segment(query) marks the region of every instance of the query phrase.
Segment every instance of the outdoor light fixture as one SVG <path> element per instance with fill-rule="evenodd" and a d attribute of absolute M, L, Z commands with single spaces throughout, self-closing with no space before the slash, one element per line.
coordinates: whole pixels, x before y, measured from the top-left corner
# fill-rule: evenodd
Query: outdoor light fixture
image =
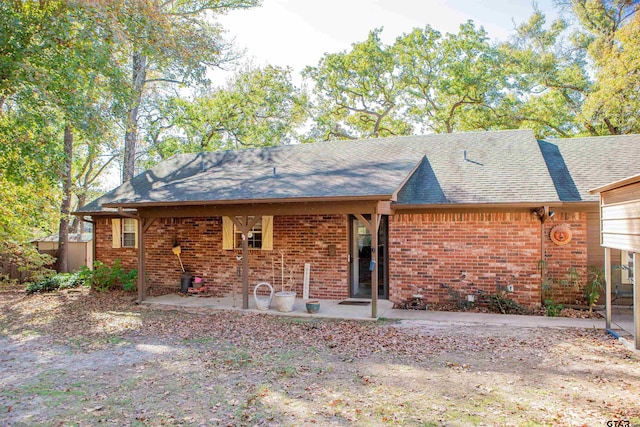
<path fill-rule="evenodd" d="M 539 218 L 542 224 L 543 223 L 549 218 L 552 218 L 555 214 L 555 212 L 551 211 L 550 211 L 548 206 L 543 206 L 536 208 L 533 211 Z"/>

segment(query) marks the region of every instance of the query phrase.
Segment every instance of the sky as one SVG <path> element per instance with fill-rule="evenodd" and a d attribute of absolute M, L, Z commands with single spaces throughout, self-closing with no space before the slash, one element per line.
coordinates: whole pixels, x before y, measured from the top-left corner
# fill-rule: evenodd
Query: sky
<path fill-rule="evenodd" d="M 492 40 L 505 40 L 512 34 L 516 25 L 527 20 L 533 12 L 533 4 L 528 0 L 263 0 L 263 6 L 254 9 L 233 11 L 218 20 L 228 32 L 226 36 L 235 38 L 235 46 L 246 50 L 246 57 L 259 66 L 272 65 L 293 67 L 295 75 L 308 65 L 316 66 L 324 53 L 334 53 L 348 50 L 352 43 L 365 40 L 370 30 L 383 27 L 382 40 L 386 43 L 392 43 L 396 37 L 409 32 L 414 28 L 423 28 L 428 24 L 442 33 L 456 33 L 461 23 L 471 20 L 478 26 L 483 26 Z M 551 0 L 537 0 L 538 8 L 547 14 L 548 19 L 558 16 Z"/>

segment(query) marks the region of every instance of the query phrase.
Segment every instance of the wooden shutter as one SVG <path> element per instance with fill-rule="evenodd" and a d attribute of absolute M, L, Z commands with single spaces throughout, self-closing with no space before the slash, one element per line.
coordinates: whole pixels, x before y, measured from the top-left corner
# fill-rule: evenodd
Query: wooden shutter
<path fill-rule="evenodd" d="M 134 248 L 138 248 L 138 225 L 138 220 L 136 219 L 134 219 Z"/>
<path fill-rule="evenodd" d="M 112 218 L 112 248 L 121 248 L 121 220 L 118 218 Z"/>
<path fill-rule="evenodd" d="M 226 216 L 222 216 L 222 238 L 223 242 L 222 245 L 224 250 L 234 250 L 234 225 L 232 219 Z"/>
<path fill-rule="evenodd" d="M 273 250 L 273 216 L 262 216 L 262 245 L 261 250 Z"/>

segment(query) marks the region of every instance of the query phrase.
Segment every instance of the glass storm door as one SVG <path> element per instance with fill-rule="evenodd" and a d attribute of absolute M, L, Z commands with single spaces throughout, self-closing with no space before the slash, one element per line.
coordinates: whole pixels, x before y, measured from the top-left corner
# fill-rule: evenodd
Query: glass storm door
<path fill-rule="evenodd" d="M 350 297 L 355 298 L 371 298 L 372 273 L 370 268 L 372 258 L 371 241 L 372 243 L 371 234 L 362 222 L 355 217 L 351 217 L 350 222 Z M 379 298 L 387 298 L 387 244 L 388 217 L 382 215 L 379 232 L 378 259 L 379 264 L 378 273 L 378 294 Z"/>

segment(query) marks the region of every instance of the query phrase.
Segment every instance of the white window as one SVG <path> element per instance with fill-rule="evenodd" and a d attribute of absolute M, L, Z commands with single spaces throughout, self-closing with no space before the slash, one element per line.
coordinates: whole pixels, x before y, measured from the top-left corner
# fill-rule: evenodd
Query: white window
<path fill-rule="evenodd" d="M 273 216 L 263 216 L 252 228 L 247 237 L 249 249 L 273 250 Z M 236 227 L 231 218 L 227 217 L 223 217 L 223 249 L 227 250 L 238 249 L 242 249 L 242 232 Z M 249 217 L 251 221 L 255 217 Z"/>
<path fill-rule="evenodd" d="M 137 220 L 130 218 L 124 218 L 122 222 L 122 247 L 128 248 L 132 248 L 136 247 L 137 235 Z"/>
<path fill-rule="evenodd" d="M 138 224 L 136 219 L 130 218 L 126 218 L 122 219 L 118 218 L 114 218 L 111 220 L 112 224 L 112 248 L 138 248 Z"/>
<path fill-rule="evenodd" d="M 258 221 L 252 228 L 250 232 L 247 237 L 248 239 L 248 247 L 251 249 L 262 249 L 262 234 L 263 236 L 262 227 L 262 222 Z M 236 227 L 234 227 L 234 245 L 235 249 L 242 249 L 242 234 L 240 230 Z M 255 217 L 249 217 L 250 221 Z"/>

